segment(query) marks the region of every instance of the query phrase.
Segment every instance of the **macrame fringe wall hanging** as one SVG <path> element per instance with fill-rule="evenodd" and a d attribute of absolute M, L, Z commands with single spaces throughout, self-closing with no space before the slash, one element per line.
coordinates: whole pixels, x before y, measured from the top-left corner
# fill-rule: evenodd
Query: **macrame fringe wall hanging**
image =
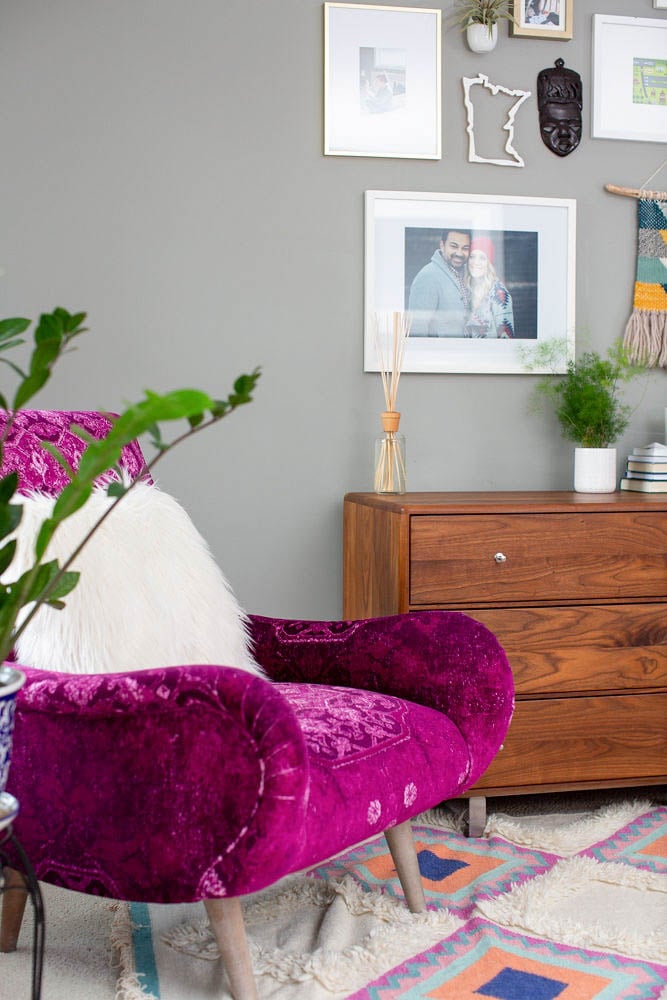
<path fill-rule="evenodd" d="M 628 188 L 607 184 L 605 189 L 613 193 L 638 198 L 638 212 L 637 263 L 632 312 L 626 326 L 623 343 L 632 361 L 651 367 L 667 367 L 667 192 L 652 191 Z"/>

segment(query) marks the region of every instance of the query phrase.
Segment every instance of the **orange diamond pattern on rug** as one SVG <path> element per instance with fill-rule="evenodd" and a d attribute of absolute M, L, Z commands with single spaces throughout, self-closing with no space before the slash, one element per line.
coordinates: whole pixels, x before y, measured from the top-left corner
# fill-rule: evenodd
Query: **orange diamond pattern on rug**
<path fill-rule="evenodd" d="M 626 863 L 638 868 L 661 874 L 667 872 L 667 835 L 665 831 L 667 824 L 667 807 L 661 806 L 642 815 L 619 830 L 610 837 L 581 852 L 582 856 L 592 857 L 599 861 Z"/>
<path fill-rule="evenodd" d="M 429 901 L 448 908 L 456 917 L 470 916 L 477 894 L 494 895 L 508 891 L 511 887 L 548 870 L 558 860 L 555 855 L 516 846 L 498 837 L 486 839 L 465 838 L 445 830 L 414 825 L 414 834 L 420 869 Z M 314 870 L 315 877 L 338 878 L 350 873 L 366 887 L 384 891 L 402 898 L 392 858 L 383 838 L 363 845 Z"/>
<path fill-rule="evenodd" d="M 588 951 L 508 931 L 480 918 L 473 918 L 459 931 L 430 950 L 403 963 L 350 996 L 348 1000 L 478 1000 L 484 997 L 494 1000 L 659 1000 L 665 980 L 665 967 L 608 953 Z"/>

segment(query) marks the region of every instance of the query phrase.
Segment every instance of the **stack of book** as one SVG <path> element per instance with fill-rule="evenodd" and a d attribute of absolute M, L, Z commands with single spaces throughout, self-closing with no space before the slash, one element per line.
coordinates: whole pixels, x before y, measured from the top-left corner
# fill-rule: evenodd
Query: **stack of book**
<path fill-rule="evenodd" d="M 621 479 L 620 488 L 626 490 L 645 492 L 667 492 L 667 444 L 653 443 L 646 446 L 634 449 L 628 458 L 626 468 L 625 477 Z"/>

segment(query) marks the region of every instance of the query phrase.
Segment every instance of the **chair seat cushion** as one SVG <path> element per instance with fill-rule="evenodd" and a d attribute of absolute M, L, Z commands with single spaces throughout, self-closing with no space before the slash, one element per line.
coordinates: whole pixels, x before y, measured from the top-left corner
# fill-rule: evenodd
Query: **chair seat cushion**
<path fill-rule="evenodd" d="M 305 740 L 309 758 L 310 776 L 307 816 L 303 831 L 285 831 L 298 845 L 299 867 L 306 867 L 407 819 L 449 797 L 455 797 L 464 785 L 470 768 L 470 755 L 464 738 L 453 722 L 443 713 L 417 703 L 378 693 L 335 686 L 281 683 L 276 685 L 298 718 Z"/>

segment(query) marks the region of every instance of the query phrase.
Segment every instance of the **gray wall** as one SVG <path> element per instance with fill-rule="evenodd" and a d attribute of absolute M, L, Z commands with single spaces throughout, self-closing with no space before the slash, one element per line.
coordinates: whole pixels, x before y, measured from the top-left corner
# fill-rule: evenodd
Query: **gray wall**
<path fill-rule="evenodd" d="M 446 30 L 444 42 L 444 153 L 441 161 L 322 156 L 322 2 L 312 0 L 4 0 L 0 25 L 1 156 L 0 161 L 0 314 L 32 316 L 57 305 L 88 310 L 91 330 L 38 400 L 43 407 L 118 408 L 146 388 L 165 389 L 191 384 L 221 395 L 238 372 L 261 364 L 263 373 L 254 403 L 164 461 L 158 482 L 182 500 L 215 552 L 245 607 L 264 614 L 332 618 L 341 614 L 341 498 L 346 491 L 371 489 L 372 447 L 383 402 L 379 376 L 362 372 L 363 264 L 363 194 L 366 189 L 432 191 L 577 198 L 577 328 L 580 343 L 602 350 L 621 333 L 630 310 L 635 267 L 636 201 L 605 193 L 605 182 L 639 187 L 662 161 L 665 145 L 589 139 L 591 29 L 593 12 L 664 17 L 648 0 L 576 0 L 575 38 L 568 42 L 510 38 L 504 24 L 496 51 L 476 57 L 456 30 Z M 572 447 L 561 439 L 553 416 L 527 413 L 534 376 L 403 375 L 398 398 L 408 445 L 409 489 L 570 489 Z M 576 153 L 562 161 L 544 147 L 538 135 L 536 98 L 532 96 L 516 117 L 515 146 L 527 161 L 524 169 L 468 163 L 461 78 L 482 72 L 505 87 L 534 90 L 537 72 L 561 56 L 582 75 L 585 91 L 585 137 Z M 627 396 L 638 408 L 618 453 L 663 436 L 666 373 L 656 372 Z M 650 186 L 667 188 L 666 170 Z"/>

